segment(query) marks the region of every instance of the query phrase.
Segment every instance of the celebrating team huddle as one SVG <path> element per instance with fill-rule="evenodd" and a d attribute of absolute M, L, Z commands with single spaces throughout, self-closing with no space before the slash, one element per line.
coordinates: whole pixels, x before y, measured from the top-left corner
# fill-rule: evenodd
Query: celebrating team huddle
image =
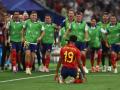
<path fill-rule="evenodd" d="M 44 22 L 42 22 L 38 19 L 37 12 L 33 11 L 30 15 L 30 18 L 26 20 L 22 21 L 21 21 L 19 16 L 20 16 L 19 12 L 14 12 L 13 18 L 8 23 L 7 21 L 6 29 L 9 33 L 8 37 L 9 35 L 10 41 L 9 39 L 10 47 L 10 58 L 13 72 L 18 72 L 20 67 L 21 69 L 21 65 L 22 63 L 26 73 L 27 74 L 32 75 L 31 70 L 35 70 L 35 65 L 36 55 L 37 57 L 39 67 L 39 71 L 44 72 L 49 72 L 49 67 L 51 56 L 52 47 L 53 45 L 57 46 L 62 49 L 58 52 L 59 59 L 58 64 L 56 71 L 55 79 L 59 80 L 59 82 L 60 82 L 64 83 L 66 78 L 70 76 L 74 78 L 74 83 L 80 83 L 86 81 L 86 77 L 85 73 L 89 73 L 89 70 L 87 69 L 86 60 L 89 56 L 90 58 L 91 68 L 90 72 L 98 72 L 101 70 L 100 66 L 102 62 L 102 72 L 111 71 L 115 72 L 113 73 L 118 73 L 117 66 L 117 61 L 119 60 L 120 48 L 120 24 L 117 20 L 116 16 L 112 15 L 109 15 L 109 14 L 105 12 L 102 17 L 101 21 L 98 22 L 96 18 L 92 17 L 90 23 L 86 23 L 83 19 L 83 14 L 80 10 L 75 13 L 72 9 L 70 9 L 66 18 L 65 19 L 64 25 L 62 26 L 57 25 L 52 22 L 52 17 L 46 13 Z M 61 82 L 58 74 L 61 63 L 62 64 L 61 73 L 62 78 Z M 106 56 L 108 61 L 108 66 L 106 66 L 105 62 Z M 57 38 L 55 36 L 55 32 L 57 32 L 58 33 Z M 24 65 L 22 62 L 23 56 L 24 58 Z M 95 66 L 95 59 L 97 58 L 96 62 L 97 62 Z M 55 54 L 57 53 L 53 53 L 53 57 Z M 42 62 L 42 65 L 39 63 Z M 42 59 L 42 61 L 39 60 Z"/>

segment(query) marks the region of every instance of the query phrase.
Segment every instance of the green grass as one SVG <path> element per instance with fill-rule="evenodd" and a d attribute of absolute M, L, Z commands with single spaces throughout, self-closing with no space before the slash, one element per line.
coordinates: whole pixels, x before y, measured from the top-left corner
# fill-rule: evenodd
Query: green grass
<path fill-rule="evenodd" d="M 29 75 L 25 75 L 25 73 L 23 72 L 19 72 L 15 74 L 9 71 L 1 72 L 0 75 L 0 90 L 120 90 L 120 68 L 118 68 L 119 73 L 117 74 L 113 74 L 112 72 L 102 73 L 103 72 L 95 73 L 91 73 L 87 74 L 87 82 L 83 84 L 59 84 L 55 81 L 54 80 L 54 75 L 51 75 L 49 74 L 53 74 L 56 72 L 53 70 L 49 73 L 35 72 L 30 76 Z M 33 78 L 20 80 L 16 81 L 3 82 L 1 81 L 16 79 L 22 78 L 26 78 L 28 77 L 35 77 L 37 78 Z M 52 69 L 55 69 L 56 68 L 56 64 L 51 64 L 50 67 Z M 45 76 L 43 75 L 50 75 L 50 76 Z M 35 76 L 39 76 L 37 77 Z"/>

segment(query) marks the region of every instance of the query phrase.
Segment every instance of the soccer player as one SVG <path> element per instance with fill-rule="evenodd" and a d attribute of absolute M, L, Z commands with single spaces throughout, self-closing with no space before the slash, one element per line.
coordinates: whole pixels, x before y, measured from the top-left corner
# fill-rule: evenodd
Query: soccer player
<path fill-rule="evenodd" d="M 107 26 L 108 33 L 107 37 L 109 44 L 110 49 L 111 47 L 111 61 L 113 68 L 114 73 L 118 73 L 117 66 L 116 65 L 117 55 L 120 51 L 120 23 L 117 22 L 117 20 L 116 16 L 112 15 L 110 18 L 110 23 L 108 27 Z"/>
<path fill-rule="evenodd" d="M 10 42 L 12 46 L 11 53 L 11 59 L 13 72 L 17 72 L 17 70 L 18 66 L 19 64 L 20 66 L 21 58 L 21 49 L 22 45 L 21 47 L 22 35 L 21 33 L 23 28 L 23 23 L 20 21 L 19 16 L 19 12 L 14 12 L 13 18 L 14 19 L 9 22 L 8 23 L 6 27 L 9 31 L 10 38 Z M 16 64 L 18 63 L 18 65 Z"/>
<path fill-rule="evenodd" d="M 106 38 L 107 34 L 106 36 L 107 32 L 107 27 L 109 24 L 109 16 L 107 12 L 104 12 L 102 18 L 102 22 L 100 22 L 97 24 L 101 27 L 102 37 L 101 41 L 102 43 L 102 60 L 101 58 L 102 62 L 103 69 L 102 67 L 102 72 L 106 72 L 106 70 L 111 71 L 111 67 L 110 56 L 109 51 L 110 53 L 109 49 L 110 50 L 108 46 L 108 42 Z M 105 62 L 105 57 L 109 58 L 108 59 L 108 63 L 109 62 L 108 68 L 106 67 Z"/>
<path fill-rule="evenodd" d="M 69 9 L 68 12 L 67 16 L 65 20 L 65 32 L 63 36 L 64 39 L 68 39 L 69 37 L 69 30 L 71 27 L 71 23 L 75 21 L 75 13 L 73 9 Z"/>
<path fill-rule="evenodd" d="M 96 25 L 96 19 L 92 18 L 91 21 L 91 22 L 90 26 L 88 30 L 89 34 L 89 39 L 90 37 L 89 44 L 88 42 L 90 49 L 91 63 L 92 69 L 91 67 L 91 72 L 99 72 L 100 71 L 100 67 L 99 67 L 101 60 L 101 53 L 102 55 L 101 48 L 101 34 L 100 27 Z M 94 67 L 94 63 L 95 55 L 97 52 L 97 63 L 96 67 Z"/>
<path fill-rule="evenodd" d="M 24 42 L 26 51 L 25 52 L 25 58 L 26 70 L 26 74 L 30 74 L 29 75 L 31 74 L 32 66 L 34 65 L 35 61 L 34 62 L 35 57 L 35 53 L 36 53 L 38 46 L 37 48 L 37 43 L 40 42 L 44 34 L 43 30 L 44 31 L 44 29 L 42 27 L 41 23 L 38 19 L 37 12 L 33 11 L 32 10 L 30 17 L 30 19 L 26 21 L 23 32 L 22 35 L 23 33 L 22 37 L 24 41 L 25 40 L 25 42 Z M 24 35 L 25 32 L 25 37 Z"/>
<path fill-rule="evenodd" d="M 87 68 L 86 67 L 86 43 L 88 36 L 88 27 L 86 23 L 87 22 L 82 21 L 83 15 L 83 13 L 79 11 L 76 13 L 76 21 L 74 22 L 72 22 L 71 27 L 69 30 L 69 34 L 72 35 L 77 35 L 78 39 L 76 42 L 77 49 L 78 48 L 81 52 L 81 58 L 83 65 L 83 67 L 86 73 L 88 73 L 89 72 Z"/>
<path fill-rule="evenodd" d="M 57 65 L 55 77 L 55 81 L 56 80 L 58 79 L 58 82 L 63 83 L 65 83 L 65 79 L 69 76 L 73 77 L 74 79 L 73 83 L 74 81 L 76 84 L 79 79 L 79 82 L 77 83 L 81 83 L 84 81 L 82 80 L 86 78 L 85 73 L 83 69 L 82 64 L 80 58 L 80 53 L 79 49 L 75 46 L 75 43 L 77 39 L 77 37 L 73 35 L 71 35 L 67 45 L 65 45 L 65 46 L 61 48 L 60 53 L 60 57 L 59 61 Z M 60 67 L 61 67 L 61 63 L 62 65 L 61 74 L 62 80 L 60 79 L 59 78 L 58 73 Z M 78 71 L 78 67 L 79 68 L 83 76 L 77 76 Z"/>
<path fill-rule="evenodd" d="M 53 23 L 52 22 L 52 17 L 49 15 L 45 15 L 45 23 L 43 24 L 44 28 L 44 33 L 45 33 L 41 41 L 42 43 L 42 59 L 43 67 L 41 67 L 41 71 L 44 72 L 49 72 L 49 69 L 50 57 L 52 46 L 55 40 L 54 35 L 54 33 L 57 28 L 57 26 Z"/>

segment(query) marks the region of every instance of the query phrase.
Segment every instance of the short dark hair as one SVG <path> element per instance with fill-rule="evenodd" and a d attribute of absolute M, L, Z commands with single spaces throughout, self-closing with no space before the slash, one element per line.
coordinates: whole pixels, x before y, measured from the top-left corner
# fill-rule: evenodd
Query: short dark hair
<path fill-rule="evenodd" d="M 83 12 L 79 11 L 78 12 L 77 10 L 76 15 L 83 15 Z"/>
<path fill-rule="evenodd" d="M 73 35 L 72 35 L 69 37 L 69 41 L 74 42 L 78 41 L 77 40 L 77 36 Z"/>
<path fill-rule="evenodd" d="M 31 14 L 37 14 L 37 12 L 36 11 L 32 11 Z"/>
<path fill-rule="evenodd" d="M 47 17 L 47 16 L 51 18 L 53 17 L 49 14 L 45 14 L 45 17 Z"/>

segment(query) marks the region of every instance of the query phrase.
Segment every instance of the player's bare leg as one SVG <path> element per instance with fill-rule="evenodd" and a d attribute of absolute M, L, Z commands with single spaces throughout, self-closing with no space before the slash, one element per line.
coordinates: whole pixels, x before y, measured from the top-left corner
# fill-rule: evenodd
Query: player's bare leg
<path fill-rule="evenodd" d="M 87 73 L 89 72 L 87 68 L 86 67 L 86 51 L 81 51 L 81 59 L 83 64 L 83 68 L 86 74 Z"/>
<path fill-rule="evenodd" d="M 30 67 L 31 61 L 31 51 L 30 50 L 26 50 L 25 54 L 25 58 L 26 70 L 26 74 L 27 74 L 31 75 L 31 71 Z"/>
<path fill-rule="evenodd" d="M 50 58 L 50 51 L 46 51 L 45 58 L 45 72 L 49 72 L 49 68 Z"/>
<path fill-rule="evenodd" d="M 17 67 L 16 63 L 17 57 L 17 53 L 15 49 L 12 49 L 11 54 L 11 59 L 13 72 L 17 72 Z"/>
<path fill-rule="evenodd" d="M 99 50 L 97 52 L 97 63 L 96 68 L 96 72 L 99 72 L 100 70 L 100 66 L 102 54 L 102 52 L 103 51 Z"/>
<path fill-rule="evenodd" d="M 117 62 L 116 64 L 117 55 L 113 50 L 111 53 L 111 62 L 113 67 L 113 71 L 114 73 L 118 73 L 117 68 L 117 64 L 116 66 Z"/>

